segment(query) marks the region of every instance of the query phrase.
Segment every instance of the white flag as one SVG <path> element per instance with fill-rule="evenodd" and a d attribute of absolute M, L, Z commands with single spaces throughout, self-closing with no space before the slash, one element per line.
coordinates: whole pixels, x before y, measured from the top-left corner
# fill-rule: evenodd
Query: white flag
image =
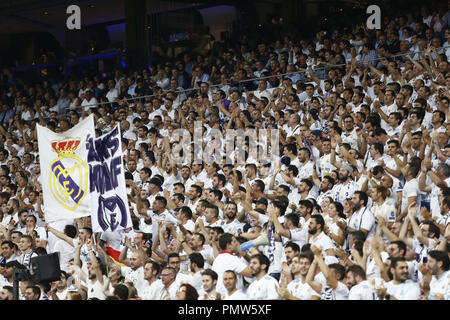
<path fill-rule="evenodd" d="M 60 220 L 80 218 L 91 214 L 90 206 L 89 183 L 89 171 L 87 163 L 87 157 L 86 138 L 89 133 L 95 134 L 94 117 L 92 114 L 72 128 L 62 133 L 56 133 L 44 127 L 37 125 L 37 130 L 40 162 L 42 181 L 42 186 L 45 208 L 45 221 L 48 223 Z"/>
<path fill-rule="evenodd" d="M 113 231 L 133 227 L 129 210 L 125 179 L 125 173 L 122 160 L 122 149 L 120 127 L 117 125 L 114 129 L 98 138 L 93 135 L 88 135 L 87 140 L 88 158 L 88 162 L 90 174 L 90 190 L 92 214 L 91 219 L 93 230 L 95 232 Z"/>

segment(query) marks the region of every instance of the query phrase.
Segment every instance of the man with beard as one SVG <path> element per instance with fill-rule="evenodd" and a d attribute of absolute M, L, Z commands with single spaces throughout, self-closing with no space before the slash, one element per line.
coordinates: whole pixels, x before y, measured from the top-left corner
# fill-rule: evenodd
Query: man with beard
<path fill-rule="evenodd" d="M 244 289 L 243 282 L 243 277 L 253 277 L 251 269 L 243 259 L 237 256 L 236 253 L 243 254 L 240 248 L 240 244 L 232 234 L 228 233 L 225 233 L 220 236 L 218 241 L 220 249 L 221 250 L 214 261 L 211 269 L 215 271 L 218 275 L 217 291 L 221 293 L 222 296 L 225 296 L 226 290 L 223 283 L 223 276 L 225 271 L 230 270 L 234 271 L 238 277 L 237 288 L 240 289 Z"/>
<path fill-rule="evenodd" d="M 183 183 L 185 187 L 185 190 L 190 190 L 191 187 L 194 183 L 193 179 L 191 177 L 191 169 L 190 167 L 185 165 L 186 166 L 182 166 L 181 171 L 181 183 Z"/>
<path fill-rule="evenodd" d="M 157 298 L 156 294 L 162 290 L 163 285 L 161 281 L 157 276 L 159 272 L 160 268 L 159 264 L 153 261 L 147 261 L 144 266 L 144 272 L 145 286 L 140 296 L 144 300 L 156 300 Z"/>
<path fill-rule="evenodd" d="M 221 295 L 220 293 L 216 291 L 216 286 L 218 278 L 218 276 L 216 272 L 210 269 L 206 269 L 206 270 L 202 272 L 202 290 L 199 295 L 199 300 L 221 300 Z"/>
<path fill-rule="evenodd" d="M 276 300 L 280 299 L 277 288 L 279 283 L 272 277 L 267 274 L 270 264 L 269 258 L 262 254 L 257 254 L 251 258 L 250 263 L 250 267 L 252 274 L 255 279 L 249 286 L 247 290 L 247 294 L 250 300 Z"/>
<path fill-rule="evenodd" d="M 225 222 L 222 226 L 223 230 L 227 233 L 238 234 L 242 232 L 243 232 L 243 230 L 244 224 L 243 224 L 236 219 L 237 210 L 237 206 L 235 202 L 230 202 L 225 205 L 224 212 L 225 217 L 226 221 Z"/>
<path fill-rule="evenodd" d="M 15 225 L 15 228 L 23 234 L 27 233 L 28 230 L 27 229 L 26 221 L 28 214 L 28 210 L 26 209 L 21 209 L 18 214 L 18 219 Z"/>
<path fill-rule="evenodd" d="M 68 275 L 65 271 L 61 271 L 60 275 L 60 279 L 54 282 L 52 282 L 51 290 L 48 292 L 48 296 L 52 296 L 52 300 L 66 300 L 66 296 L 68 291 L 67 283 Z"/>
<path fill-rule="evenodd" d="M 203 257 L 206 263 L 206 269 L 213 263 L 214 259 L 214 255 L 213 248 L 209 245 L 205 244 L 206 239 L 202 233 L 195 233 L 193 234 L 189 243 L 185 241 L 185 237 L 183 233 L 179 232 L 177 234 L 177 238 L 181 243 L 183 249 L 187 255 L 189 255 L 195 252 L 200 253 Z"/>
<path fill-rule="evenodd" d="M 2 220 L 1 224 L 5 226 L 6 227 L 8 226 L 11 220 L 15 220 L 17 222 L 20 205 L 18 200 L 14 198 L 15 199 L 9 199 L 7 203 L 7 209 L 8 215 L 5 215 Z"/>
<path fill-rule="evenodd" d="M 281 241 L 282 243 L 286 243 L 288 241 L 292 241 L 301 247 L 306 243 L 307 234 L 306 232 L 306 228 L 299 228 L 299 214 L 291 213 L 284 216 L 284 225 L 281 224 L 277 216 L 275 206 L 269 206 L 268 214 L 273 222 L 276 232 L 278 235 L 282 236 Z"/>
<path fill-rule="evenodd" d="M 353 212 L 351 216 L 348 220 L 347 226 L 346 230 L 348 234 L 358 230 L 362 231 L 366 235 L 366 239 L 369 239 L 374 236 L 375 232 L 375 219 L 373 213 L 367 208 L 368 198 L 367 194 L 362 191 L 356 191 L 353 195 L 351 201 Z"/>
<path fill-rule="evenodd" d="M 172 215 L 167 209 L 166 211 L 167 201 L 164 197 L 160 196 L 156 196 L 153 202 L 152 207 L 152 211 L 151 217 L 153 222 L 152 225 L 153 226 L 152 233 L 152 241 L 154 244 L 159 234 L 158 226 L 158 222 L 163 222 L 161 223 L 168 222 L 176 226 L 178 222 L 176 217 Z"/>
<path fill-rule="evenodd" d="M 25 290 L 24 295 L 25 300 L 40 300 L 41 294 L 41 289 L 37 286 L 33 285 L 29 285 Z"/>
<path fill-rule="evenodd" d="M 332 191 L 335 181 L 333 178 L 327 175 L 328 176 L 323 177 L 321 181 L 320 180 L 319 188 L 320 192 L 318 197 L 317 198 L 317 204 L 321 207 L 323 199 L 329 196 L 332 197 L 333 195 Z"/>
<path fill-rule="evenodd" d="M 223 300 L 249 300 L 248 296 L 241 290 L 237 289 L 236 284 L 237 286 L 237 277 L 235 272 L 231 270 L 228 270 L 224 272 L 223 278 L 223 282 L 225 289 L 226 287 L 227 292 Z"/>
<path fill-rule="evenodd" d="M 422 287 L 426 294 L 428 291 L 428 300 L 438 300 L 449 299 L 450 285 L 450 261 L 448 255 L 448 253 L 443 251 L 433 250 L 428 253 L 429 258 L 426 265 L 421 265 L 420 269 L 424 277 L 423 283 Z"/>
<path fill-rule="evenodd" d="M 26 268 L 17 261 L 15 260 L 13 261 L 7 262 L 4 267 L 3 273 L 0 277 L 0 287 L 9 285 L 13 287 L 14 274 L 14 270 L 17 269 L 24 269 Z"/>
<path fill-rule="evenodd" d="M 403 257 L 391 258 L 391 264 L 389 269 L 394 279 L 386 283 L 385 286 L 375 288 L 375 292 L 380 300 L 418 300 L 420 296 L 420 285 L 408 279 L 409 272 L 408 271 L 408 265 L 406 259 Z"/>
<path fill-rule="evenodd" d="M 392 202 L 386 201 L 389 194 L 389 190 L 383 186 L 376 186 L 372 192 L 372 196 L 373 204 L 370 210 L 372 212 L 375 219 L 378 217 L 382 218 L 383 220 L 389 223 L 395 223 L 395 216 L 396 210 Z M 375 234 L 381 234 L 382 231 L 380 226 L 377 223 L 375 226 Z"/>
<path fill-rule="evenodd" d="M 300 179 L 310 179 L 310 181 L 312 177 L 312 173 L 314 169 L 313 166 L 313 162 L 311 159 L 311 152 L 308 148 L 304 147 L 304 148 L 299 149 L 298 156 L 298 158 L 300 162 L 299 171 L 297 177 Z"/>
<path fill-rule="evenodd" d="M 285 286 L 281 286 L 278 291 L 280 295 L 283 299 L 290 300 L 313 300 L 313 296 L 318 300 L 319 296 L 311 287 L 306 281 L 306 277 L 307 275 L 314 257 L 311 252 L 307 251 L 293 257 L 290 266 L 290 271 L 294 279 L 288 283 L 286 287 Z"/>
<path fill-rule="evenodd" d="M 213 189 L 217 189 L 223 191 L 224 186 L 226 183 L 226 179 L 224 175 L 216 173 L 213 177 L 212 186 Z"/>
<path fill-rule="evenodd" d="M 311 250 L 314 255 L 314 262 L 311 268 L 315 268 L 318 266 L 322 274 L 325 278 L 326 282 L 322 284 L 320 295 L 321 295 L 320 300 L 348 300 L 349 291 L 346 285 L 342 281 L 345 276 L 345 268 L 338 263 L 326 263 L 323 255 L 322 250 L 314 245 L 311 245 Z"/>
<path fill-rule="evenodd" d="M 308 200 L 300 200 L 299 202 L 298 213 L 300 216 L 300 220 L 299 222 L 302 227 L 302 228 L 306 228 L 309 226 L 310 220 L 314 206 L 312 202 Z"/>
<path fill-rule="evenodd" d="M 309 235 L 308 238 L 308 243 L 317 247 L 322 250 L 322 254 L 326 254 L 330 256 L 334 256 L 334 249 L 335 247 L 332 241 L 323 231 L 325 224 L 324 218 L 321 215 L 317 214 L 311 216 L 309 223 L 308 230 Z"/>
<path fill-rule="evenodd" d="M 302 179 L 298 185 L 297 190 L 297 194 L 294 193 L 292 199 L 293 197 L 295 200 L 293 201 L 295 202 L 308 199 L 313 197 L 311 193 L 313 191 L 311 191 L 314 185 L 312 181 L 309 179 Z M 298 198 L 298 201 L 296 201 L 297 199 L 294 198 L 296 198 Z"/>
<path fill-rule="evenodd" d="M 349 295 L 349 300 L 376 300 L 376 295 L 373 288 L 372 284 L 366 278 L 366 274 L 364 270 L 360 265 L 354 264 L 347 268 L 346 273 L 346 284 L 349 290 L 350 290 Z"/>
<path fill-rule="evenodd" d="M 119 261 L 126 265 L 121 267 L 121 273 L 124 277 L 126 282 L 132 282 L 137 291 L 139 296 L 143 293 L 142 292 L 146 285 L 144 277 L 145 254 L 142 250 L 138 249 L 132 249 L 131 255 L 127 260 L 127 253 L 129 248 L 131 248 L 131 241 L 129 238 L 125 238 L 125 245 L 119 257 Z M 108 264 L 111 268 L 115 263 L 108 259 Z M 135 245 L 139 247 L 139 246 L 135 240 Z"/>
<path fill-rule="evenodd" d="M 148 191 L 149 195 L 147 198 L 147 199 L 152 206 L 154 202 L 155 198 L 162 195 L 162 193 L 160 191 L 162 184 L 161 180 L 155 177 L 153 178 L 151 178 L 148 182 Z"/>
<path fill-rule="evenodd" d="M 300 247 L 295 243 L 291 241 L 287 243 L 284 248 L 285 257 L 287 265 L 290 265 L 292 261 L 292 259 L 300 253 Z"/>
<path fill-rule="evenodd" d="M 402 241 L 401 240 L 397 240 L 393 241 L 391 240 L 386 250 L 390 258 L 405 257 L 405 256 L 407 252 L 407 248 L 406 244 Z M 417 261 L 413 260 L 411 261 L 407 261 L 409 272 L 409 279 L 416 281 L 417 279 L 417 271 L 418 265 Z M 384 225 L 382 229 L 385 229 Z"/>
<path fill-rule="evenodd" d="M 334 185 L 332 190 L 333 194 L 333 199 L 335 202 L 339 202 L 343 205 L 344 200 L 352 197 L 356 189 L 356 184 L 351 178 L 351 174 L 353 173 L 353 169 L 350 165 L 346 163 L 339 169 L 338 176 L 340 183 Z"/>
<path fill-rule="evenodd" d="M 73 275 L 77 275 L 82 281 L 86 283 L 87 287 L 87 299 L 93 298 L 97 298 L 103 301 L 106 297 L 103 291 L 103 285 L 104 281 L 102 269 L 99 262 L 92 249 L 91 245 L 90 240 L 86 243 L 89 253 L 89 259 L 87 263 L 88 275 L 78 266 L 81 264 L 80 259 L 80 251 L 82 244 L 81 242 L 78 243 L 75 254 L 74 260 L 74 264 L 69 267 L 69 272 Z"/>
<path fill-rule="evenodd" d="M 189 201 L 187 205 L 194 213 L 196 211 L 196 207 L 200 198 L 202 195 L 203 190 L 202 189 L 199 185 L 195 184 L 192 184 L 190 188 L 188 193 Z"/>
<path fill-rule="evenodd" d="M 206 227 L 209 227 L 222 226 L 224 222 L 219 218 L 219 209 L 216 205 L 206 202 L 205 205 L 206 210 L 205 208 L 204 219 L 203 217 L 199 217 L 198 219 L 202 219 L 204 223 L 202 224 Z"/>

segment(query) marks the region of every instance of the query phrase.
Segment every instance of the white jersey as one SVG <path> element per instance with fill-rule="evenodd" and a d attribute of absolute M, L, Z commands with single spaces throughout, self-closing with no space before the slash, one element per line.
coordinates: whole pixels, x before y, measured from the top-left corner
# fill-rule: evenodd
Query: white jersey
<path fill-rule="evenodd" d="M 339 202 L 343 205 L 344 200 L 347 199 L 352 198 L 353 195 L 356 190 L 356 185 L 354 181 L 350 180 L 346 185 L 342 184 L 338 184 L 334 186 L 332 190 L 333 194 L 333 200 Z"/>
<path fill-rule="evenodd" d="M 241 290 L 236 290 L 233 294 L 229 295 L 228 294 L 222 299 L 225 300 L 249 300 L 249 297 Z"/>
<path fill-rule="evenodd" d="M 226 293 L 226 290 L 223 284 L 223 273 L 228 270 L 231 270 L 235 272 L 238 280 L 237 287 L 239 289 L 244 289 L 242 275 L 239 274 L 247 267 L 247 264 L 240 258 L 229 252 L 222 251 L 215 259 L 211 269 L 218 274 L 218 279 L 216 289 L 223 297 Z"/>
<path fill-rule="evenodd" d="M 91 279 L 87 279 L 87 282 L 86 282 L 88 290 L 87 297 L 87 299 L 93 298 L 97 298 L 101 300 L 105 300 L 106 297 L 103 291 L 103 285 L 97 280 L 96 279 L 94 283 Z M 106 277 L 104 276 L 103 275 L 104 281 L 106 281 Z"/>
<path fill-rule="evenodd" d="M 293 279 L 287 286 L 287 290 L 294 296 L 300 299 L 301 300 L 311 300 L 313 295 L 314 296 L 318 296 L 317 294 L 311 287 L 307 282 L 303 283 L 301 279 Z"/>
<path fill-rule="evenodd" d="M 417 197 L 416 199 L 416 203 L 420 205 L 420 195 L 419 190 L 418 183 L 417 179 L 413 179 L 411 180 L 406 182 L 403 188 L 402 193 L 402 201 L 401 212 L 402 212 L 407 208 L 408 202 L 408 198 L 411 197 Z"/>
<path fill-rule="evenodd" d="M 361 207 L 357 212 L 353 213 L 349 219 L 348 220 L 348 227 L 357 230 L 365 229 L 369 232 L 367 237 L 370 238 L 374 235 L 375 228 L 374 227 L 375 223 L 375 219 L 373 213 L 366 207 Z"/>
<path fill-rule="evenodd" d="M 450 271 L 445 271 L 440 277 L 434 276 L 432 276 L 432 279 L 430 283 L 430 290 L 429 299 L 437 299 L 436 295 L 442 295 L 446 301 L 450 299 Z"/>
<path fill-rule="evenodd" d="M 365 280 L 360 283 L 352 287 L 350 290 L 348 299 L 351 300 L 376 300 L 376 295 L 372 285 L 369 280 Z"/>
<path fill-rule="evenodd" d="M 322 232 L 316 237 L 311 236 L 308 242 L 309 243 L 313 245 L 322 250 L 322 255 L 327 255 L 326 250 L 330 249 L 334 249 L 335 247 L 332 240 L 323 232 Z"/>
<path fill-rule="evenodd" d="M 349 291 L 346 285 L 339 281 L 337 287 L 333 290 L 330 286 L 326 285 L 322 288 L 321 295 L 320 294 L 321 300 L 347 300 L 349 295 Z"/>
<path fill-rule="evenodd" d="M 393 280 L 386 283 L 387 293 L 393 297 L 398 300 L 418 300 L 420 296 L 420 288 L 419 284 L 414 282 L 410 280 L 406 280 L 405 282 L 396 285 Z"/>
<path fill-rule="evenodd" d="M 276 289 L 278 283 L 276 279 L 266 274 L 261 279 L 253 281 L 249 286 L 247 290 L 247 294 L 250 300 L 276 300 L 281 299 Z"/>
<path fill-rule="evenodd" d="M 126 282 L 132 282 L 136 289 L 139 296 L 142 294 L 143 290 L 148 282 L 144 278 L 144 267 L 142 266 L 134 270 L 130 267 L 121 267 L 121 271 L 123 276 L 124 276 Z"/>
<path fill-rule="evenodd" d="M 159 293 L 163 290 L 164 286 L 161 280 L 159 279 L 155 281 L 150 285 L 147 282 L 142 291 L 142 294 L 139 296 L 144 300 L 158 300 L 159 298 L 158 293 Z"/>
<path fill-rule="evenodd" d="M 243 230 L 244 224 L 243 224 L 236 219 L 235 219 L 230 223 L 224 223 L 222 226 L 223 230 L 227 233 L 230 233 L 235 234 L 243 232 Z"/>
<path fill-rule="evenodd" d="M 330 160 L 331 156 L 331 153 L 321 156 L 319 160 L 319 164 L 320 174 L 321 178 L 323 178 L 327 175 L 331 173 L 332 171 L 338 169 L 333 165 L 332 165 Z M 336 154 L 336 162 L 341 162 L 340 160 L 338 161 L 339 158 Z"/>

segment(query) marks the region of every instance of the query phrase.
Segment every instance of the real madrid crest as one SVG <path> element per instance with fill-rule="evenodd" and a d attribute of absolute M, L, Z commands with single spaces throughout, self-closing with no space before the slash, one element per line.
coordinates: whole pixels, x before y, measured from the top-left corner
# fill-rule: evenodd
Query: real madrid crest
<path fill-rule="evenodd" d="M 75 210 L 81 203 L 86 194 L 88 186 L 88 168 L 87 164 L 75 155 L 75 150 L 80 146 L 80 138 L 65 138 L 65 139 L 52 142 L 52 149 L 57 153 L 59 157 L 51 163 L 51 169 L 52 173 L 49 178 L 50 182 L 50 188 L 53 196 L 63 207 L 69 210 Z"/>

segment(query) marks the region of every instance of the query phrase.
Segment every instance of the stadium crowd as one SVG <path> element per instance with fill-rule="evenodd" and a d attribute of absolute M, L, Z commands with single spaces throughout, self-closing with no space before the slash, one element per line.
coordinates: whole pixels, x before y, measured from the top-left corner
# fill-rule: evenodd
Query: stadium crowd
<path fill-rule="evenodd" d="M 36 284 L 26 279 L 20 281 L 19 299 L 24 300 L 138 300 L 244 300 L 248 299 L 329 300 L 450 300 L 450 146 L 449 142 L 450 60 L 450 12 L 444 3 L 437 7 L 385 18 L 381 30 L 368 30 L 361 24 L 345 30 L 322 30 L 311 40 L 285 36 L 271 43 L 259 42 L 254 49 L 245 44 L 213 54 L 192 56 L 186 52 L 182 58 L 159 64 L 150 70 L 132 71 L 116 70 L 113 74 L 87 76 L 78 81 L 44 79 L 38 83 L 22 82 L 6 72 L 13 81 L 1 87 L 0 114 L 0 234 L 1 244 L 0 277 L 0 299 L 13 300 L 13 275 L 15 269 L 29 269 L 32 257 L 58 252 L 61 271 L 60 281 Z M 93 113 L 98 137 L 120 124 L 126 181 L 133 228 L 93 234 L 90 217 L 46 223 L 42 192 L 36 123 L 58 132 L 65 131 Z M 249 144 L 257 142 L 248 138 L 243 157 L 236 156 L 232 165 L 219 156 L 203 163 L 189 162 L 186 153 L 174 160 L 172 151 L 178 142 L 172 133 L 179 128 L 187 129 L 193 137 L 196 120 L 201 122 L 206 138 L 212 129 L 279 130 L 280 155 L 272 161 L 260 161 L 249 156 Z"/>

